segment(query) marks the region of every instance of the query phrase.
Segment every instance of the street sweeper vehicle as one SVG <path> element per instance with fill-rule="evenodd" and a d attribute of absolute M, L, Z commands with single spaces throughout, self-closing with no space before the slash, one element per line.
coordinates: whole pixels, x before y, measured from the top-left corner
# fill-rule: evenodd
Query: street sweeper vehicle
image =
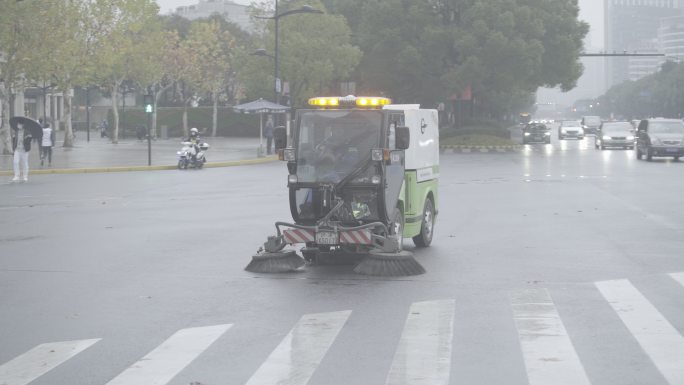
<path fill-rule="evenodd" d="M 274 131 L 276 147 L 282 160 L 287 161 L 289 201 L 293 222 L 275 222 L 276 234 L 268 239 L 246 267 L 248 271 L 270 273 L 298 270 L 308 262 L 316 263 L 321 256 L 349 257 L 359 262 L 353 270 L 361 275 L 400 276 L 421 274 L 426 272 L 409 251 L 403 249 L 403 238 L 411 238 L 418 248 L 431 245 L 438 210 L 439 146 L 438 114 L 436 110 L 420 109 L 420 105 L 393 105 L 386 97 L 317 97 L 309 100 L 310 109 L 298 109 L 289 147 L 283 148 L 287 140 L 284 126 Z M 294 247 L 301 247 L 301 258 Z"/>

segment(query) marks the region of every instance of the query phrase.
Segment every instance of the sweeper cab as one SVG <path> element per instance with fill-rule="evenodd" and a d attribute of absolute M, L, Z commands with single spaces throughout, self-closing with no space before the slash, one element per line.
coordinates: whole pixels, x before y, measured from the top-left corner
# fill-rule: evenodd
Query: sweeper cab
<path fill-rule="evenodd" d="M 289 201 L 293 222 L 276 222 L 276 236 L 269 237 L 263 248 L 255 255 L 247 270 L 258 272 L 283 272 L 299 269 L 308 261 L 314 264 L 322 253 L 356 257 L 362 260 L 353 271 L 368 275 L 398 276 L 421 274 L 424 270 L 407 250 L 403 249 L 403 238 L 411 238 L 418 248 L 431 245 L 438 208 L 439 148 L 438 114 L 436 110 L 420 109 L 420 105 L 393 105 L 388 98 L 347 96 L 343 97 L 317 97 L 309 100 L 310 109 L 298 109 L 291 137 L 291 145 L 282 149 L 287 140 L 285 128 L 274 130 L 276 146 L 281 160 L 287 161 Z M 297 255 L 295 247 L 300 248 L 303 259 Z"/>

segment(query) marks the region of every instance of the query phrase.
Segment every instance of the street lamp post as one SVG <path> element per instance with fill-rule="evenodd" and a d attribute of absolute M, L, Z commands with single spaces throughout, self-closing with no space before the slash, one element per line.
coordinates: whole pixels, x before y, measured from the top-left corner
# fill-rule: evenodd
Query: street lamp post
<path fill-rule="evenodd" d="M 282 82 L 280 81 L 279 62 L 279 19 L 289 15 L 303 13 L 322 14 L 325 12 L 315 9 L 307 4 L 299 8 L 279 13 L 278 4 L 278 0 L 275 0 L 275 8 L 274 15 L 269 17 L 256 17 L 260 19 L 269 19 L 274 20 L 275 24 L 275 45 L 274 56 L 273 56 L 275 64 L 274 75 L 275 81 L 274 85 L 275 97 L 275 102 L 280 105 L 280 93 L 282 89 Z M 254 53 L 263 56 L 268 56 L 265 50 L 257 50 L 263 53 Z"/>

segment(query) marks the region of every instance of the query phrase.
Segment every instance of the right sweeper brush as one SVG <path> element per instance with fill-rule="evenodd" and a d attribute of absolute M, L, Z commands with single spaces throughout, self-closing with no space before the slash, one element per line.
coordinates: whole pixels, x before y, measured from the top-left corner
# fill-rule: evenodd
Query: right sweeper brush
<path fill-rule="evenodd" d="M 426 271 L 415 259 L 410 251 L 386 252 L 378 250 L 373 250 L 354 268 L 354 272 L 362 275 L 391 277 L 410 276 L 424 274 Z"/>

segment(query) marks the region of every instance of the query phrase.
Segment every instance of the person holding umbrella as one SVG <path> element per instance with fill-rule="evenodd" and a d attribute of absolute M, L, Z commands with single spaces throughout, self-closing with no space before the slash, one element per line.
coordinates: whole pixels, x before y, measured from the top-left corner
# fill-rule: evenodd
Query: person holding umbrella
<path fill-rule="evenodd" d="M 21 180 L 28 181 L 29 165 L 29 153 L 31 149 L 31 141 L 35 138 L 41 139 L 42 133 L 42 128 L 39 123 L 31 119 L 24 117 L 14 117 L 10 119 L 10 125 L 12 129 L 12 147 L 14 154 L 13 164 L 14 168 L 14 175 L 13 182 L 17 182 Z"/>

